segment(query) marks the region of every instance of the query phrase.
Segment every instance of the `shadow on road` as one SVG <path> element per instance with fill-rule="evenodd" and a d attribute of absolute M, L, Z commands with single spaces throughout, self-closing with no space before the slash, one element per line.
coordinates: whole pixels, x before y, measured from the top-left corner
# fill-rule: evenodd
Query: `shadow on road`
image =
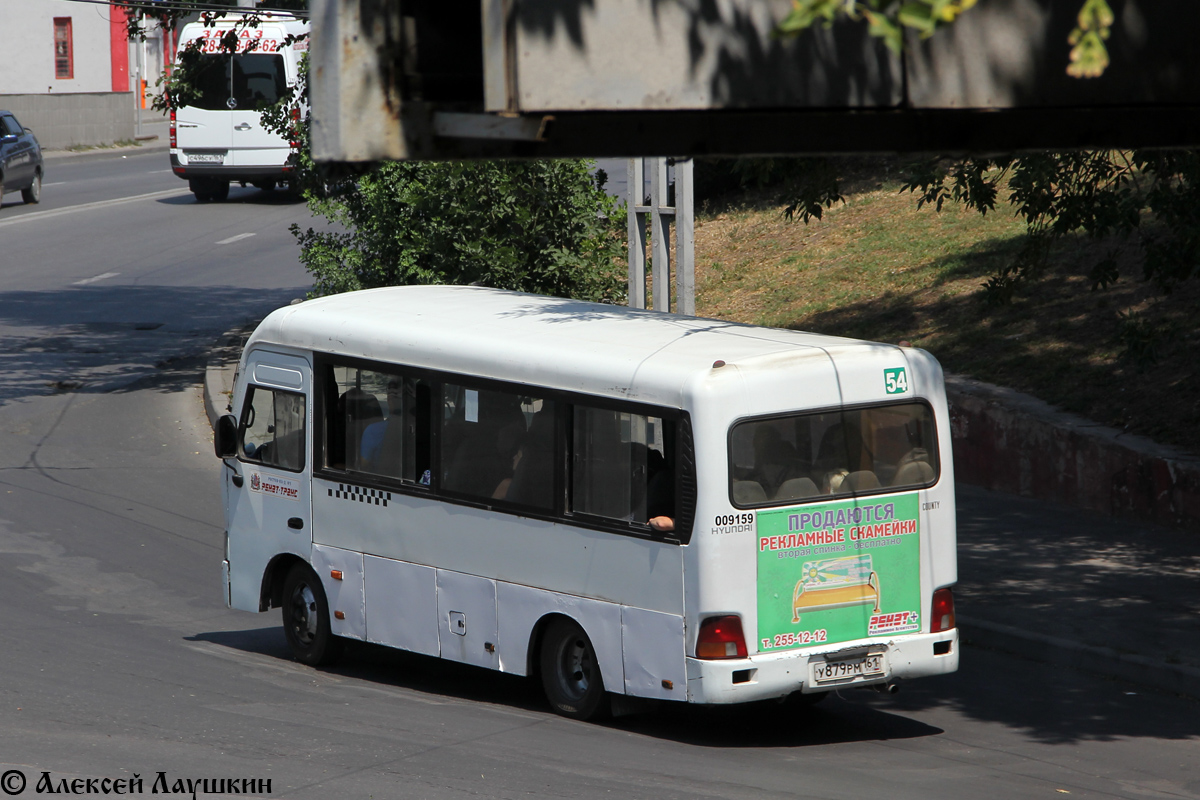
<path fill-rule="evenodd" d="M 308 287 L 260 290 L 223 287 L 84 285 L 55 290 L 0 292 L 0 404 L 23 398 L 69 392 L 108 392 L 131 388 L 152 388 L 165 392 L 185 391 L 194 385 L 205 355 L 231 324 L 256 321 L 270 311 L 304 295 Z"/>
<path fill-rule="evenodd" d="M 1001 724 L 1043 744 L 1068 744 L 1086 741 L 1111 741 L 1133 738 L 1164 739 L 1200 739 L 1200 703 L 1123 683 L 1087 676 L 1074 670 L 966 646 L 959 673 L 908 684 L 898 696 L 885 698 L 866 696 L 865 703 L 899 713 L 929 714 L 948 711 L 980 721 Z"/>
<path fill-rule="evenodd" d="M 905 739 L 938 735 L 942 729 L 861 702 L 866 691 L 847 692 L 844 698 L 832 697 L 815 709 L 774 702 L 727 707 L 705 708 L 676 703 L 647 703 L 645 711 L 602 722 L 604 726 L 646 736 L 704 747 L 735 748 L 805 747 L 849 742 Z M 333 667 L 321 670 L 344 677 L 444 698 L 499 705 L 550 714 L 537 681 L 351 640 L 341 660 Z M 201 633 L 187 639 L 288 661 L 292 660 L 280 626 L 253 630 Z"/>
<path fill-rule="evenodd" d="M 959 674 L 908 683 L 898 695 L 883 695 L 863 689 L 841 691 L 814 708 L 774 701 L 725 707 L 701 707 L 675 703 L 647 703 L 643 711 L 600 723 L 613 729 L 703 747 L 726 748 L 807 747 L 852 742 L 900 740 L 942 735 L 959 715 L 1012 728 L 1039 743 L 1058 744 L 1127 738 L 1184 739 L 1200 737 L 1200 717 L 1193 702 L 1097 681 L 1075 672 L 967 647 Z M 339 676 L 442 698 L 493 704 L 550 714 L 537 681 L 350 640 L 340 662 L 322 670 Z M 250 630 L 203 632 L 187 639 L 288 661 L 292 659 L 280 626 Z"/>
<path fill-rule="evenodd" d="M 156 202 L 164 205 L 181 206 L 195 205 L 216 206 L 239 204 L 261 206 L 286 206 L 304 203 L 303 197 L 299 194 L 284 190 L 265 191 L 252 187 L 243 188 L 236 186 L 231 186 L 230 193 L 226 200 L 217 202 L 201 202 L 191 193 L 156 199 Z"/>

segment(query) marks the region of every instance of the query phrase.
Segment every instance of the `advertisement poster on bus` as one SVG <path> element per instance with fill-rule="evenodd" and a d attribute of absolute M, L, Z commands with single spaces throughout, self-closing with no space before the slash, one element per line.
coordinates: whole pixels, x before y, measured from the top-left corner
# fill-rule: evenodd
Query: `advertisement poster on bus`
<path fill-rule="evenodd" d="M 921 628 L 919 495 L 911 494 L 874 499 L 856 499 L 757 512 L 757 648 L 763 652 L 914 632 Z"/>

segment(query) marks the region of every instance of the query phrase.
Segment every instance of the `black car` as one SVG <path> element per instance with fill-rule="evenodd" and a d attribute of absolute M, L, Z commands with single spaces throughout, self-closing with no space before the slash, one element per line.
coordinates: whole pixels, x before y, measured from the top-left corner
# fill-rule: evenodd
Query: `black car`
<path fill-rule="evenodd" d="M 39 203 L 44 169 L 41 148 L 31 130 L 22 127 L 11 112 L 0 110 L 0 206 L 5 192 L 20 190 L 25 203 Z"/>

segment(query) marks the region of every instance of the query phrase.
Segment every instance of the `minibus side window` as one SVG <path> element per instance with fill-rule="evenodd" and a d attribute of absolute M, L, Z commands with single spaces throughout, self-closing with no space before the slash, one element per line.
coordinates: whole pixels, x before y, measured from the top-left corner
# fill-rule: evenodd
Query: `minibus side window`
<path fill-rule="evenodd" d="M 334 366 L 331 377 L 335 396 L 326 418 L 326 467 L 377 475 L 425 485 L 430 484 L 431 421 L 430 414 L 432 390 L 428 381 L 389 371 L 378 371 L 345 366 Z"/>
<path fill-rule="evenodd" d="M 932 410 L 921 402 L 806 414 L 788 415 L 742 422 L 734 426 L 730 438 L 730 490 L 735 506 L 751 507 L 927 486 L 935 482 L 940 471 Z"/>
<path fill-rule="evenodd" d="M 660 418 L 620 411 L 575 406 L 573 410 L 571 476 L 571 510 L 578 513 L 643 524 L 653 517 L 675 517 L 675 494 L 673 424 Z"/>
<path fill-rule="evenodd" d="M 252 385 L 248 391 L 241 424 L 241 451 L 243 460 L 292 471 L 301 471 L 304 467 L 306 402 L 302 394 L 269 389 Z"/>
<path fill-rule="evenodd" d="M 447 382 L 443 389 L 441 447 L 441 490 L 488 501 L 499 501 L 546 510 L 554 510 L 555 403 L 547 399 L 514 392 L 479 389 Z"/>

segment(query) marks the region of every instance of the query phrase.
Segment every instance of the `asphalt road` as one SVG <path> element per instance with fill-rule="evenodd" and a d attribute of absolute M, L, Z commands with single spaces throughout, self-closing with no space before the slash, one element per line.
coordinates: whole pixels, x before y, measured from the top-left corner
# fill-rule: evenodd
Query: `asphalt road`
<path fill-rule="evenodd" d="M 672 706 L 598 725 L 556 718 L 523 680 L 356 643 L 338 667 L 319 672 L 290 660 L 276 613 L 255 615 L 225 610 L 219 593 L 222 532 L 216 462 L 199 394 L 204 353 L 222 331 L 303 294 L 306 280 L 286 225 L 309 220 L 305 206 L 250 190 L 234 190 L 227 204 L 196 205 L 159 153 L 54 164 L 39 208 L 4 206 L 0 216 L 0 587 L 0 791 L 17 790 L 20 771 L 29 798 L 42 780 L 59 789 L 140 776 L 142 794 L 172 793 L 189 779 L 269 780 L 272 796 L 304 798 L 851 798 L 1200 797 L 1200 716 L 1193 702 L 967 646 L 959 674 L 912 684 L 896 697 L 851 691 L 809 711 L 774 704 L 719 710 Z"/>

